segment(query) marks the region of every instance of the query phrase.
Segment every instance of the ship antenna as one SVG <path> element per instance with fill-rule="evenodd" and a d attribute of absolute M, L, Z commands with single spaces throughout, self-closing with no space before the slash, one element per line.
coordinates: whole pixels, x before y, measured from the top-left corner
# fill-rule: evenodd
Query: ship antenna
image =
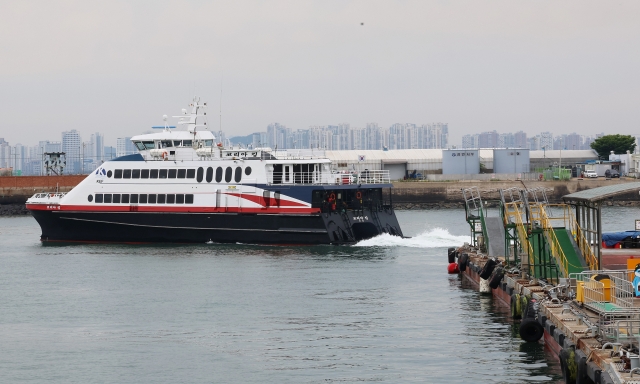
<path fill-rule="evenodd" d="M 221 77 L 220 95 L 219 106 L 219 138 L 222 139 L 222 75 Z"/>

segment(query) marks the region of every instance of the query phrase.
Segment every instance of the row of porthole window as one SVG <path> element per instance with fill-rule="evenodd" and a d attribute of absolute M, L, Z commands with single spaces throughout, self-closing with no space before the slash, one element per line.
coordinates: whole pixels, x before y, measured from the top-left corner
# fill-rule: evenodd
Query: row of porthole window
<path fill-rule="evenodd" d="M 223 167 L 217 167 L 215 171 L 215 181 L 218 183 L 222 182 L 224 173 L 224 181 L 228 183 L 232 181 L 232 177 L 236 183 L 240 182 L 242 178 L 242 167 L 236 167 L 234 172 L 233 167 L 227 167 L 224 170 Z M 206 176 L 205 173 L 205 169 L 201 167 L 197 169 L 196 178 L 197 182 L 202 182 L 204 178 L 209 183 L 213 181 L 214 169 L 211 167 L 206 168 Z M 245 175 L 247 176 L 251 175 L 251 167 L 246 167 L 244 170 Z"/>
<path fill-rule="evenodd" d="M 95 203 L 133 204 L 193 204 L 194 198 L 194 194 L 95 194 Z M 90 202 L 94 201 L 94 196 L 90 194 L 88 197 L 88 201 Z"/>
<path fill-rule="evenodd" d="M 107 177 L 117 179 L 172 179 L 176 178 L 181 179 L 191 179 L 196 178 L 197 182 L 202 182 L 205 177 L 205 168 L 199 167 L 196 172 L 196 169 L 121 169 L 117 169 L 112 172 L 110 169 L 107 173 Z M 226 170 L 221 167 L 217 167 L 215 173 L 215 179 L 219 184 L 223 178 L 223 172 L 225 182 L 231 182 L 232 178 L 238 183 L 242 180 L 242 167 L 235 167 L 235 173 L 232 167 L 226 167 Z M 210 183 L 213 179 L 214 170 L 211 166 L 206 169 L 206 181 Z M 245 175 L 250 176 L 252 171 L 251 167 L 246 167 L 244 170 Z"/>
<path fill-rule="evenodd" d="M 187 178 L 192 179 L 195 177 L 196 169 L 121 169 L 117 169 L 113 171 L 113 179 L 118 179 L 167 179 L 172 179 L 176 178 L 183 179 Z M 112 171 L 107 171 L 107 177 L 112 177 Z"/>

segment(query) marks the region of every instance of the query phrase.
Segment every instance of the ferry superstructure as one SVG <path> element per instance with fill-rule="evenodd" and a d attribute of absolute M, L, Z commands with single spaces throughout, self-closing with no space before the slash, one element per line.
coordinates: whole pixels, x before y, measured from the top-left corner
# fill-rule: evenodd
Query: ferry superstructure
<path fill-rule="evenodd" d="M 160 132 L 131 137 L 139 153 L 108 160 L 68 193 L 37 193 L 27 200 L 26 206 L 41 226 L 43 242 L 59 241 L 145 243 L 152 242 L 198 243 L 309 244 L 349 244 L 384 233 L 403 236 L 391 203 L 389 171 L 366 171 L 342 173 L 332 170 L 331 161 L 325 158 L 295 156 L 265 148 L 248 149 L 224 147 L 206 127 L 203 122 L 205 105 L 194 97 L 189 114 L 185 108 L 179 119 L 187 130 L 172 130 L 168 127 Z"/>

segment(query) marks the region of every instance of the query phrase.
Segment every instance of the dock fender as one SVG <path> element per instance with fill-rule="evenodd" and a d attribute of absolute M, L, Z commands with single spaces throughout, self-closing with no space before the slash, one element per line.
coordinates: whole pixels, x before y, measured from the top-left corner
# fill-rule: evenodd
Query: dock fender
<path fill-rule="evenodd" d="M 580 349 L 576 349 L 575 354 L 575 362 L 577 366 L 576 384 L 589 384 L 590 380 L 587 374 L 587 357 L 585 353 Z"/>
<path fill-rule="evenodd" d="M 587 372 L 588 377 L 592 380 L 593 383 L 600 383 L 601 381 L 601 375 L 602 371 L 600 367 L 595 363 L 591 361 L 586 364 Z"/>
<path fill-rule="evenodd" d="M 564 348 L 571 348 L 575 350 L 576 348 L 576 347 L 575 343 L 572 342 L 570 338 L 564 337 L 564 344 L 562 344 L 560 345 Z"/>
<path fill-rule="evenodd" d="M 468 262 L 468 255 L 467 253 L 463 253 L 459 258 L 458 261 L 459 269 L 462 273 L 463 272 L 466 270 Z"/>
<path fill-rule="evenodd" d="M 528 310 L 529 302 L 529 298 L 525 295 L 520 295 L 520 315 L 522 319 L 526 318 L 526 314 Z"/>
<path fill-rule="evenodd" d="M 493 289 L 497 289 L 499 286 L 502 279 L 504 275 L 502 268 L 497 268 L 494 273 L 489 282 L 489 286 Z"/>
<path fill-rule="evenodd" d="M 484 265 L 482 269 L 479 274 L 482 279 L 487 280 L 491 275 L 496 265 L 496 261 L 492 259 L 488 259 Z"/>
<path fill-rule="evenodd" d="M 539 317 L 538 315 L 538 320 L 540 324 L 544 327 L 547 320 L 547 317 L 544 315 L 540 315 Z"/>
<path fill-rule="evenodd" d="M 610 374 L 606 372 L 602 372 L 601 375 L 600 380 L 600 384 L 614 384 L 614 382 L 611 378 Z"/>
<path fill-rule="evenodd" d="M 520 295 L 516 293 L 516 294 L 512 295 L 510 301 L 510 303 L 511 315 L 513 319 L 517 319 L 521 318 L 521 310 L 520 303 L 521 305 Z"/>
<path fill-rule="evenodd" d="M 562 374 L 564 380 L 566 384 L 576 384 L 577 370 L 577 365 L 575 359 L 575 353 L 574 349 L 570 348 L 563 348 L 560 352 L 559 356 Z"/>
<path fill-rule="evenodd" d="M 556 328 L 555 327 L 553 334 L 553 336 L 556 341 L 560 346 L 564 346 L 565 335 L 563 333 L 560 329 Z M 565 349 L 567 349 L 566 346 Z"/>
<path fill-rule="evenodd" d="M 554 331 L 555 329 L 555 325 L 549 320 L 548 319 L 545 323 L 545 328 L 549 334 L 549 335 L 553 336 Z"/>
<path fill-rule="evenodd" d="M 453 263 L 455 262 L 456 252 L 456 248 L 450 247 L 452 248 L 448 248 L 448 260 L 449 264 Z"/>
<path fill-rule="evenodd" d="M 526 318 L 522 320 L 519 328 L 519 332 L 521 339 L 527 342 L 536 342 L 541 339 L 544 333 L 544 328 L 533 318 Z"/>
<path fill-rule="evenodd" d="M 535 318 L 537 315 L 535 311 L 535 300 L 530 299 L 532 298 L 527 298 L 527 305 L 525 309 L 524 308 L 522 317 L 525 318 Z"/>

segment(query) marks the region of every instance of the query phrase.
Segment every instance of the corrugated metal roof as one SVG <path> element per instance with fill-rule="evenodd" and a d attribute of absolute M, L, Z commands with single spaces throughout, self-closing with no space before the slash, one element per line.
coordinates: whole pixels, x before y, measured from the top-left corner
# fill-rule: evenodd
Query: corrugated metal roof
<path fill-rule="evenodd" d="M 635 191 L 640 190 L 640 182 L 632 182 L 630 183 L 624 183 L 589 189 L 563 196 L 563 200 L 566 202 L 576 201 L 589 202 L 598 202 L 614 196 Z"/>

